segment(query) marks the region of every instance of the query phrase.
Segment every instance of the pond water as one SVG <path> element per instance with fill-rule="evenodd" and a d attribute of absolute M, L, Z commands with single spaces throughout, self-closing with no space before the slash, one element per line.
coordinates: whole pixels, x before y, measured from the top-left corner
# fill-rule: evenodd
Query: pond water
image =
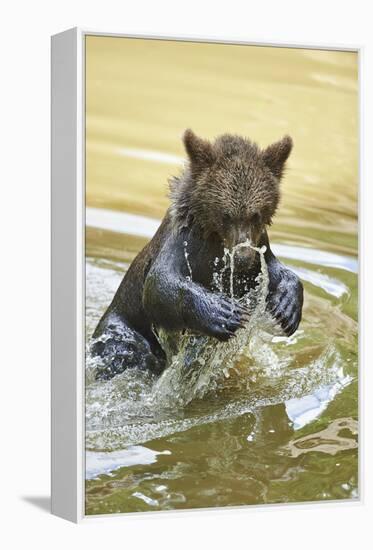
<path fill-rule="evenodd" d="M 282 187 L 283 199 L 269 235 L 274 253 L 301 277 L 305 290 L 304 317 L 297 332 L 289 339 L 277 334 L 267 317 L 258 314 L 253 325 L 231 347 L 212 351 L 206 338 L 190 334 L 184 344 L 185 357 L 200 365 L 191 378 L 183 376 L 177 358 L 160 378 L 133 370 L 107 381 L 94 381 L 94 361 L 87 353 L 86 386 L 86 514 L 97 514 L 358 498 L 358 382 L 357 139 L 357 61 L 354 53 L 183 43 L 87 37 L 86 260 L 86 346 L 99 319 L 110 302 L 130 262 L 153 235 L 167 207 L 167 178 L 179 172 L 184 156 L 179 136 L 187 126 L 208 138 L 227 131 L 249 136 L 264 146 L 289 132 L 296 143 Z"/>

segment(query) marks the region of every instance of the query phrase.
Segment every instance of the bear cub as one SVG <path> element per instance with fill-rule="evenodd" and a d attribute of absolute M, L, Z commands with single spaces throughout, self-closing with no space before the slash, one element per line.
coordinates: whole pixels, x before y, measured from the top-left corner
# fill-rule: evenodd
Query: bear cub
<path fill-rule="evenodd" d="M 224 267 L 225 250 L 248 241 L 255 247 L 266 246 L 265 258 L 269 277 L 267 308 L 288 336 L 294 333 L 301 319 L 303 300 L 303 287 L 297 276 L 277 260 L 271 251 L 267 231 L 280 201 L 280 184 L 285 165 L 292 148 L 292 139 L 288 136 L 262 150 L 250 140 L 239 136 L 226 134 L 219 137 L 212 143 L 195 135 L 191 130 L 186 130 L 183 139 L 188 161 L 181 175 L 172 179 L 170 183 L 171 204 L 156 234 L 137 256 L 128 269 L 113 299 L 94 332 L 91 352 L 102 360 L 95 376 L 99 379 L 108 379 L 130 367 L 149 369 L 159 374 L 166 366 L 165 354 L 158 341 L 156 334 L 159 328 L 171 331 L 191 330 L 224 341 L 232 338 L 248 319 L 248 311 L 237 300 L 255 286 L 260 269 L 260 255 L 248 246 L 237 247 L 234 257 L 233 294 L 230 267 L 224 269 L 221 284 L 217 287 L 214 273 Z"/>

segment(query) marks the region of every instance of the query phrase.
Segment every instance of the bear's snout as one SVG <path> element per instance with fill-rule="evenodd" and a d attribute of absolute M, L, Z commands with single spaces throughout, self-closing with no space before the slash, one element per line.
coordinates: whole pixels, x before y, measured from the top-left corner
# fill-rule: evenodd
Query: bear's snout
<path fill-rule="evenodd" d="M 240 249 L 242 251 L 247 250 L 251 251 L 250 245 L 252 245 L 252 238 L 251 231 L 246 228 L 242 227 L 232 227 L 227 233 L 224 239 L 224 243 L 227 248 L 231 251 L 237 247 L 237 253 Z"/>

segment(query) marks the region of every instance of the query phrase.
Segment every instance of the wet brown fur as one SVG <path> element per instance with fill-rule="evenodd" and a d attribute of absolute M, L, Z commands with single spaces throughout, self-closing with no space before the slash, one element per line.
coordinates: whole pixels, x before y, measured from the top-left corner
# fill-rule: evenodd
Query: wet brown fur
<path fill-rule="evenodd" d="M 277 209 L 280 199 L 280 181 L 284 171 L 285 163 L 291 151 L 293 143 L 291 138 L 287 136 L 263 150 L 250 140 L 236 135 L 225 134 L 219 137 L 212 143 L 198 137 L 190 130 L 186 130 L 183 139 L 189 160 L 182 174 L 170 180 L 171 215 L 177 230 L 194 224 L 198 225 L 206 237 L 213 232 L 223 235 L 226 225 L 231 225 L 241 221 L 249 223 L 251 218 L 261 225 L 269 225 Z"/>

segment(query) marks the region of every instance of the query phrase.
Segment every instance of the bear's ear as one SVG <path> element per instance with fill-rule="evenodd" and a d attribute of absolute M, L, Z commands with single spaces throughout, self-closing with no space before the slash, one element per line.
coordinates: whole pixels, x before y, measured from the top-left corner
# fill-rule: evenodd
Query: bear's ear
<path fill-rule="evenodd" d="M 214 158 L 213 149 L 211 143 L 195 135 L 191 129 L 187 129 L 184 133 L 183 138 L 184 145 L 187 153 L 189 157 L 191 164 L 195 167 L 201 167 L 206 166 L 212 164 Z"/>
<path fill-rule="evenodd" d="M 286 135 L 279 141 L 273 144 L 266 148 L 263 152 L 263 159 L 265 163 L 270 169 L 275 176 L 280 179 L 283 173 L 285 163 L 289 156 L 293 146 L 293 142 L 290 136 Z"/>

